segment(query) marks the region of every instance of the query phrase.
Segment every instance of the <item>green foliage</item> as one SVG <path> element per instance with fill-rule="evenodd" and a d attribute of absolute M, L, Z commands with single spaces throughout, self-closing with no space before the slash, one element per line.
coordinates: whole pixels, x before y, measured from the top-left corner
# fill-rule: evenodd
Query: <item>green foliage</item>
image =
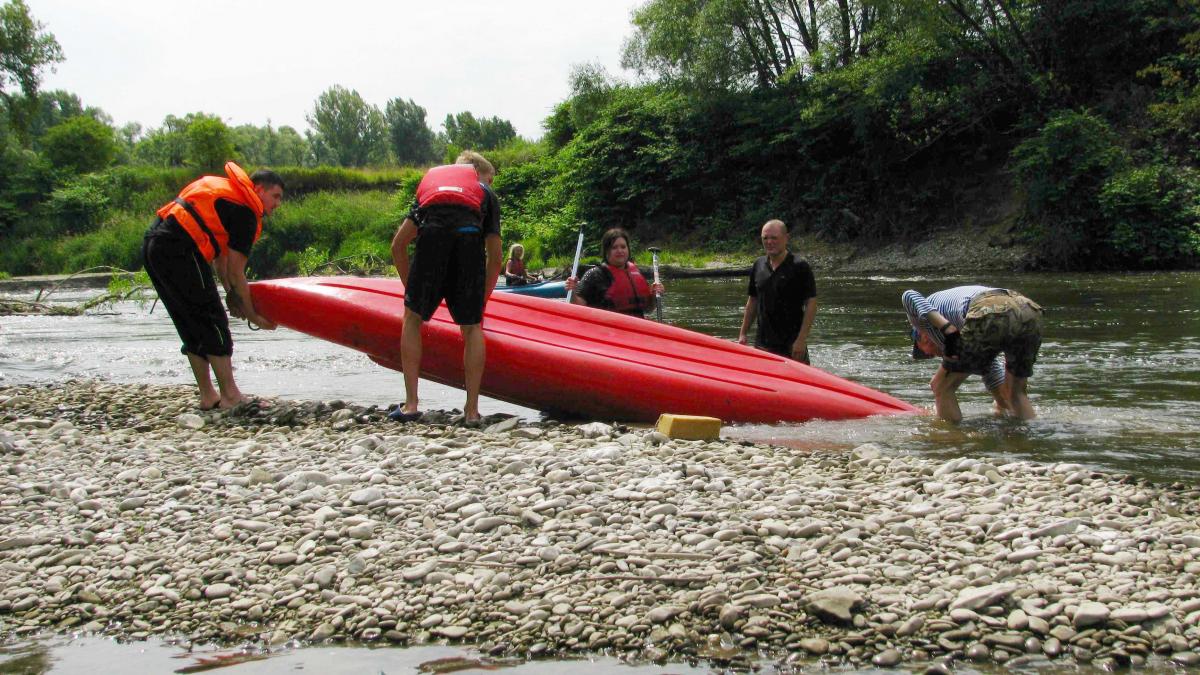
<path fill-rule="evenodd" d="M 308 141 L 292 127 L 284 126 L 276 130 L 269 124 L 263 128 L 252 125 L 240 125 L 232 130 L 233 141 L 237 154 L 246 164 L 267 167 L 300 166 L 310 163 L 311 155 Z"/>
<path fill-rule="evenodd" d="M 232 134 L 228 126 L 218 117 L 200 114 L 187 126 L 186 133 L 188 145 L 187 163 L 203 171 L 215 172 L 221 170 L 225 162 L 235 158 L 235 153 Z"/>
<path fill-rule="evenodd" d="M 1096 264 L 1104 250 L 1107 229 L 1097 208 L 1099 194 L 1106 181 L 1127 164 L 1128 158 L 1118 144 L 1116 135 L 1104 120 L 1087 111 L 1060 111 L 1036 134 L 1019 145 L 1013 153 L 1016 171 L 1025 188 L 1028 218 L 1028 234 L 1045 263 L 1072 268 L 1088 267 Z"/>
<path fill-rule="evenodd" d="M 69 119 L 47 130 L 41 141 L 44 154 L 53 166 L 73 174 L 87 173 L 101 169 L 109 165 L 115 158 L 118 150 L 113 131 L 110 127 L 89 116 L 77 116 Z"/>
<path fill-rule="evenodd" d="M 338 252 L 346 240 L 357 239 L 364 241 L 389 243 L 402 217 L 392 193 L 379 191 L 355 193 L 317 192 L 295 200 L 286 200 L 264 223 L 262 236 L 251 252 L 251 265 L 263 278 L 298 273 L 302 264 L 311 265 L 319 258 L 330 259 L 330 252 Z M 313 249 L 314 253 L 304 254 L 307 249 Z"/>
<path fill-rule="evenodd" d="M 495 167 L 498 172 L 508 168 L 530 163 L 540 160 L 548 154 L 549 150 L 545 143 L 530 141 L 520 137 L 514 137 L 497 148 L 489 151 L 486 156 L 490 163 Z"/>
<path fill-rule="evenodd" d="M 1170 267 L 1193 265 L 1200 259 L 1200 180 L 1195 171 L 1180 171 L 1160 164 L 1136 168 L 1117 174 L 1104 184 L 1099 195 L 1100 209 L 1110 228 L 1107 243 L 1118 263 L 1123 267 L 1159 269 Z"/>
<path fill-rule="evenodd" d="M 338 192 L 353 192 L 387 190 L 395 189 L 399 185 L 414 179 L 418 182 L 423 172 L 412 168 L 365 170 L 354 170 L 325 166 L 311 168 L 295 167 L 274 167 L 286 183 L 285 202 L 289 202 L 296 198 L 317 192 L 329 191 Z"/>
<path fill-rule="evenodd" d="M 435 146 L 435 135 L 426 122 L 426 110 L 411 100 L 396 98 L 387 102 L 384 114 L 388 127 L 388 135 L 393 155 L 396 161 L 402 165 L 420 166 L 435 161 L 437 157 Z"/>
<path fill-rule="evenodd" d="M 24 0 L 9 0 L 0 9 L 0 99 L 4 102 L 10 122 L 22 138 L 27 138 L 37 106 L 37 91 L 43 70 L 63 60 L 62 50 L 53 35 L 43 30 L 44 26 L 33 18 Z M 11 88 L 14 84 L 24 96 L 19 100 L 14 98 Z"/>
<path fill-rule="evenodd" d="M 93 230 L 102 223 L 109 211 L 110 203 L 107 193 L 98 186 L 99 181 L 84 180 L 71 183 L 52 192 L 46 206 L 47 210 L 57 225 L 53 230 L 54 234 L 70 234 Z M 44 236 L 51 233 L 44 230 L 40 233 Z"/>
<path fill-rule="evenodd" d="M 133 157 L 140 163 L 163 167 L 184 167 L 189 151 L 186 129 L 190 122 L 186 119 L 168 115 L 161 127 L 149 130 L 136 144 L 133 149 Z"/>
<path fill-rule="evenodd" d="M 486 151 L 499 147 L 517 136 L 515 130 L 511 123 L 498 117 L 484 118 L 476 118 L 471 112 L 467 111 L 454 115 L 447 115 L 444 124 L 449 143 L 461 149 L 468 149 L 478 151 Z"/>
<path fill-rule="evenodd" d="M 0 235 L 9 235 L 31 218 L 56 184 L 56 172 L 44 158 L 30 151 L 20 149 L 14 141 L 0 144 Z"/>
<path fill-rule="evenodd" d="M 383 114 L 377 107 L 367 104 L 357 91 L 336 85 L 320 94 L 307 120 L 314 130 L 308 136 L 314 154 L 318 161 L 345 167 L 360 167 L 384 163 L 388 157 L 387 136 L 387 122 Z"/>

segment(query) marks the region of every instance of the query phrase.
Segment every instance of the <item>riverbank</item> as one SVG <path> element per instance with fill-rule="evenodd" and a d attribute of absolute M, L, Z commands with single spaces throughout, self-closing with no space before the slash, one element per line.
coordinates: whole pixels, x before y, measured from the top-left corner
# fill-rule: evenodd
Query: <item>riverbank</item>
<path fill-rule="evenodd" d="M 941 463 L 862 446 L 850 453 L 812 452 L 750 443 L 670 441 L 650 432 L 594 423 L 580 427 L 496 417 L 485 431 L 452 426 L 449 414 L 429 424 L 392 424 L 380 408 L 279 400 L 229 413 L 196 413 L 191 388 L 85 382 L 0 388 L 0 618 L 15 635 L 71 630 L 143 638 L 155 635 L 268 645 L 345 640 L 399 644 L 468 643 L 491 655 L 548 656 L 611 650 L 649 660 L 693 656 L 733 665 L 789 651 L 832 663 L 884 666 L 966 659 L 1010 665 L 1060 658 L 1102 665 L 1200 664 L 1200 489 L 1151 484 L 1074 465 L 1019 462 L 995 466 L 965 457 Z"/>
<path fill-rule="evenodd" d="M 960 230 L 931 232 L 918 242 L 863 243 L 829 242 L 813 234 L 796 234 L 792 240 L 792 248 L 812 263 L 818 276 L 837 273 L 864 274 L 995 272 L 1020 270 L 1028 266 L 1028 249 L 1013 240 L 1002 226 L 972 228 L 966 232 Z M 107 287 L 115 273 L 24 276 L 0 279 L 0 294 L 36 293 L 57 290 L 97 289 Z M 666 279 L 747 275 L 755 254 L 747 254 L 741 259 L 717 254 L 688 256 L 711 259 L 698 266 L 661 265 L 661 273 Z M 547 268 L 541 271 L 549 276 L 566 274 L 569 270 Z M 132 273 L 116 272 L 119 277 L 132 278 Z"/>

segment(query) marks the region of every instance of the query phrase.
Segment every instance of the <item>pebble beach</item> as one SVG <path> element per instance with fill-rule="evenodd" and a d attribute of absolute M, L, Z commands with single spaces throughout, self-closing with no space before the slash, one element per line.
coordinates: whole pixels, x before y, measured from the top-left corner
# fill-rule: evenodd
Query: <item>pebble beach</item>
<path fill-rule="evenodd" d="M 428 413 L 419 423 L 391 423 L 384 409 L 340 402 L 267 401 L 228 411 L 199 412 L 192 387 L 76 382 L 0 387 L 0 629 L 11 637 L 61 632 L 273 646 L 345 641 L 396 645 L 465 644 L 494 657 L 543 657 L 615 652 L 638 660 L 699 659 L 720 667 L 743 667 L 765 658 L 856 667 L 919 666 L 928 672 L 951 671 L 959 663 L 1036 667 L 1054 663 L 1147 668 L 1200 666 L 1200 487 L 1188 484 L 1156 484 L 1075 464 L 993 463 L 981 458 L 927 459 L 869 444 L 846 450 L 809 452 L 749 442 L 672 440 L 652 430 L 595 422 L 579 425 L 492 415 L 481 428 L 464 428 L 453 411 Z"/>

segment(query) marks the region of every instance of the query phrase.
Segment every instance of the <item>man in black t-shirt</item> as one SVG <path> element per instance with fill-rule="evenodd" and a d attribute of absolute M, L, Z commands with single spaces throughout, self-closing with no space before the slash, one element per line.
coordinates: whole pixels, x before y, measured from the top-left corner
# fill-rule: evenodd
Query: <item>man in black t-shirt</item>
<path fill-rule="evenodd" d="M 244 273 L 251 248 L 261 233 L 261 218 L 271 213 L 283 200 L 283 180 L 271 170 L 258 170 L 251 177 L 231 161 L 225 166 L 227 177 L 203 176 L 186 186 L 175 199 L 160 208 L 142 243 L 144 267 L 181 339 L 181 352 L 187 357 L 199 389 L 200 409 L 230 408 L 247 401 L 235 382 L 232 365 L 233 343 L 225 308 L 221 304 L 217 281 L 224 287 L 229 314 L 270 330 L 276 325 L 256 312 Z M 214 388 L 210 371 L 218 383 Z"/>
<path fill-rule="evenodd" d="M 389 415 L 396 421 L 412 421 L 420 418 L 418 388 L 422 348 L 421 325 L 429 320 L 443 298 L 455 323 L 459 325 L 464 341 L 464 369 L 466 394 L 464 421 L 473 424 L 481 418 L 478 402 L 486 356 L 486 347 L 481 325 L 485 303 L 496 284 L 501 269 L 500 205 L 490 186 L 496 170 L 478 153 L 464 150 L 455 163 L 474 165 L 485 194 L 478 214 L 464 206 L 441 204 L 422 207 L 415 205 L 394 235 L 391 248 L 394 263 L 405 286 L 405 315 L 401 338 L 401 358 L 406 390 L 406 402 Z M 408 247 L 415 242 L 415 249 L 410 261 Z"/>
<path fill-rule="evenodd" d="M 766 254 L 756 260 L 751 271 L 746 305 L 738 340 L 739 344 L 745 344 L 752 319 L 757 319 L 756 347 L 806 364 L 810 363 L 808 347 L 808 338 L 817 307 L 815 279 L 811 267 L 807 262 L 788 250 L 788 230 L 781 220 L 769 220 L 761 229 L 761 240 Z"/>

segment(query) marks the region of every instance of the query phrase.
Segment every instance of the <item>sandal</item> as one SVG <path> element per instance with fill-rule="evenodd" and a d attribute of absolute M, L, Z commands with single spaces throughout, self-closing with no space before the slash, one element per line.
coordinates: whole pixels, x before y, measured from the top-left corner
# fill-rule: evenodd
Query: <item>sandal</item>
<path fill-rule="evenodd" d="M 415 422 L 423 417 L 423 413 L 419 411 L 413 412 L 406 412 L 400 407 L 398 407 L 387 415 L 390 420 L 391 420 L 403 423 Z"/>

